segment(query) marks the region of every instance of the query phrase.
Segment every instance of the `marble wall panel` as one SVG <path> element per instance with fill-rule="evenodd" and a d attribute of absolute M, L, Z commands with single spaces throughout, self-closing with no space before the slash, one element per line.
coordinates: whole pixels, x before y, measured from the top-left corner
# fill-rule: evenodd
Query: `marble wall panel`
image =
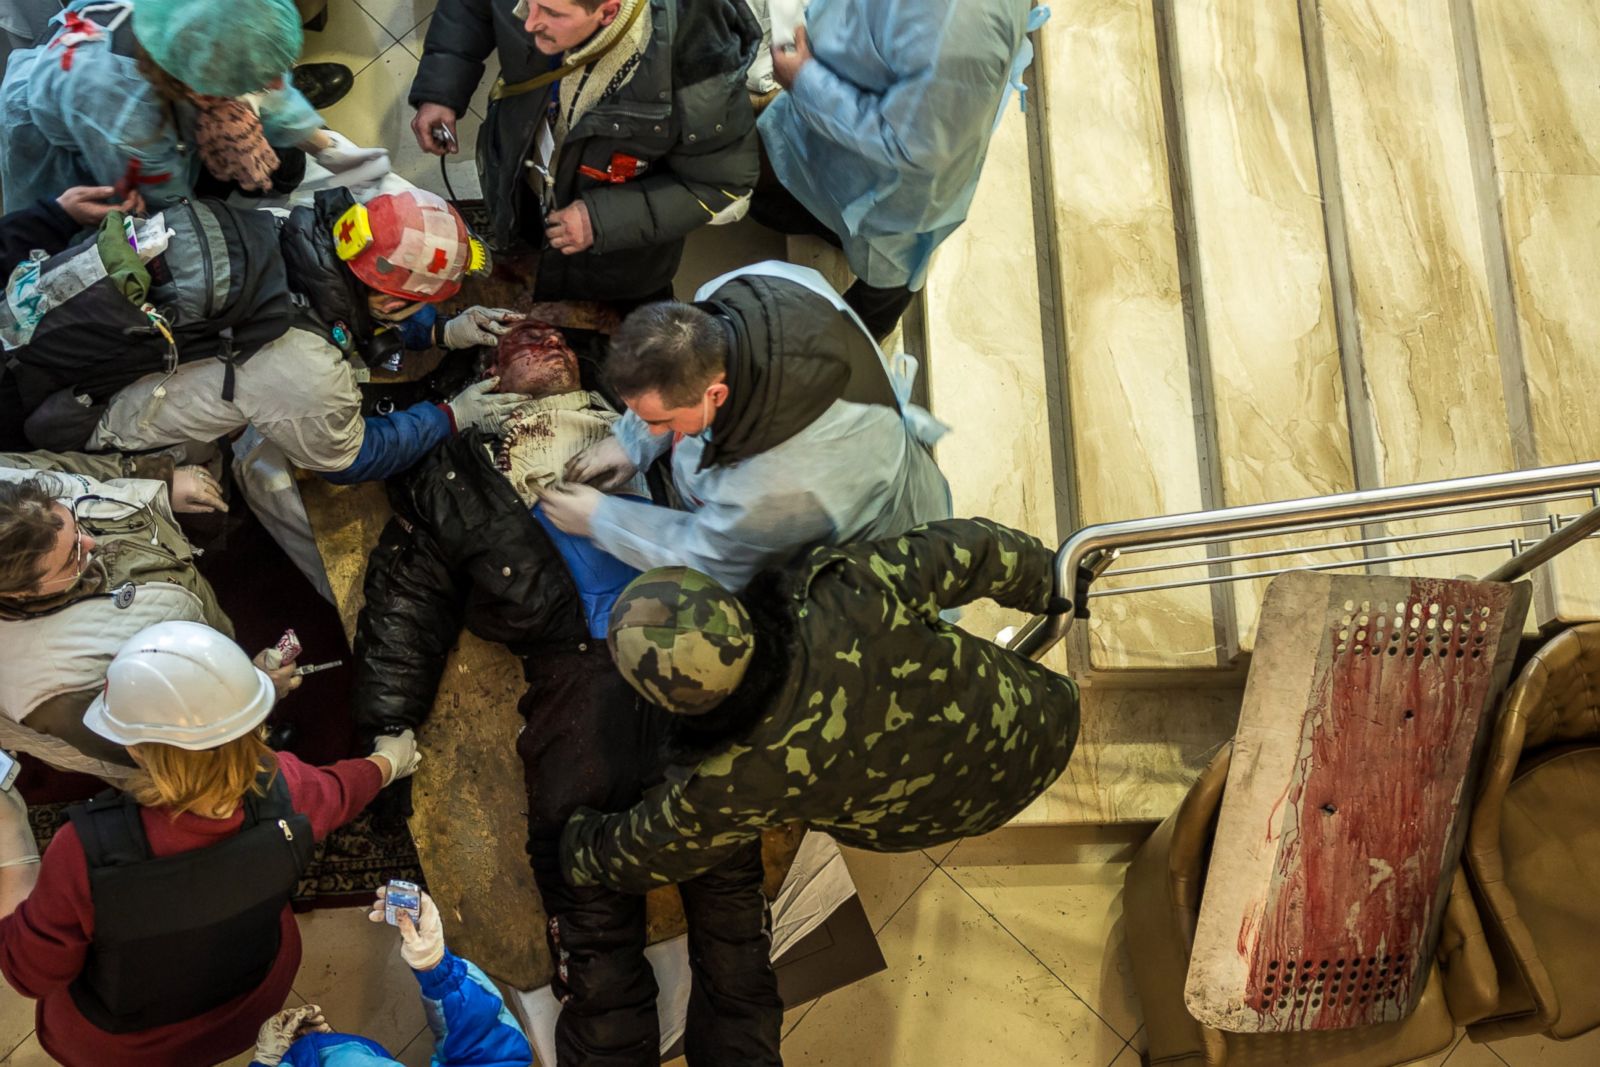
<path fill-rule="evenodd" d="M 1600 277 L 1600 81 L 1594 74 L 1600 59 L 1600 8 L 1591 3 L 1512 4 L 1504 0 L 1477 0 L 1473 3 L 1484 94 L 1484 108 L 1491 133 L 1507 260 L 1525 378 L 1528 429 L 1527 456 L 1537 466 L 1600 459 L 1600 426 L 1592 415 L 1592 399 L 1600 390 L 1600 313 L 1592 296 L 1593 280 Z M 1539 601 L 1540 621 L 1574 622 L 1600 617 L 1600 546 L 1590 543 L 1568 551 L 1545 571 L 1547 596 Z"/>
<path fill-rule="evenodd" d="M 1042 327 L 1025 117 L 1013 105 L 993 139 L 966 224 L 942 244 L 932 262 L 925 290 L 927 363 L 931 410 L 952 429 L 936 446 L 936 457 L 951 486 L 956 516 L 983 516 L 1032 533 L 1053 548 L 1061 541 L 1056 520 L 1057 477 L 1051 451 L 1052 419 L 1046 396 L 1046 359 Z M 986 600 L 964 610 L 962 626 L 987 638 L 1025 618 Z"/>
<path fill-rule="evenodd" d="M 1169 60 L 1174 69 L 1194 283 L 1198 291 L 1198 327 L 1209 373 L 1222 504 L 1230 506 L 1349 491 L 1355 487 L 1315 145 L 1298 13 L 1294 5 L 1237 0 L 1195 0 L 1171 7 Z M 1232 585 L 1239 651 L 1253 648 L 1256 619 L 1266 580 Z M 1268 539 L 1239 543 L 1238 550 L 1257 552 L 1340 538 L 1303 536 L 1291 541 Z M 1247 570 L 1292 566 L 1333 557 L 1285 556 L 1238 566 Z"/>
<path fill-rule="evenodd" d="M 1205 507 L 1196 427 L 1198 411 L 1191 380 L 1169 179 L 1153 8 L 1141 0 L 1085 0 L 1056 8 L 1042 35 L 1040 62 L 1046 138 L 1053 177 L 1053 220 L 1058 240 L 1060 289 L 1078 525 L 1195 510 Z M 1210 591 L 1199 589 L 1101 599 L 1089 624 L 1090 661 L 1097 668 L 1215 666 L 1218 638 Z"/>
<path fill-rule="evenodd" d="M 1486 101 L 1498 170 L 1516 172 L 1600 175 L 1600 79 L 1594 75 L 1600 64 L 1600 6 L 1589 0 L 1542 0 L 1536 4 L 1518 0 L 1469 0 L 1477 29 Z"/>
<path fill-rule="evenodd" d="M 1529 397 L 1532 439 L 1538 466 L 1600 459 L 1600 423 L 1593 404 L 1600 393 L 1600 308 L 1593 291 L 1600 274 L 1600 174 L 1552 174 L 1502 173 L 1503 213 Z M 1600 618 L 1600 545 L 1591 540 L 1564 553 L 1545 572 L 1550 600 L 1540 605 L 1547 614 L 1540 621 L 1575 622 Z M 1574 502 L 1561 508 L 1567 515 L 1584 508 L 1587 502 Z"/>
<path fill-rule="evenodd" d="M 1369 456 L 1368 484 L 1397 485 L 1510 470 L 1515 467 L 1485 247 L 1485 210 L 1475 185 L 1468 123 L 1479 120 L 1465 109 L 1451 0 L 1316 0 L 1323 65 L 1312 77 L 1325 79 L 1329 121 L 1337 157 L 1337 188 L 1325 192 L 1340 196 L 1348 256 L 1333 266 L 1351 292 L 1357 348 L 1344 354 L 1358 376 L 1362 392 L 1353 429 L 1355 454 Z M 1481 573 L 1499 560 L 1482 555 L 1395 565 L 1395 574 Z M 1461 519 L 1444 519 L 1392 526 L 1390 534 L 1459 526 Z M 1478 512 L 1478 522 L 1515 520 L 1518 513 Z M 1405 542 L 1399 550 L 1439 549 L 1444 541 Z M 1450 545 L 1478 544 L 1487 539 L 1481 535 L 1451 539 Z"/>

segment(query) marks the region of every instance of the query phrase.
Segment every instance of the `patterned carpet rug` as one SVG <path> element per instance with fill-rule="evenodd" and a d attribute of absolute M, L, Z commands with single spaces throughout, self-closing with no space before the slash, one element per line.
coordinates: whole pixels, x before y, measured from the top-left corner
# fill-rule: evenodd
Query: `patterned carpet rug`
<path fill-rule="evenodd" d="M 377 888 L 396 878 L 426 885 L 405 819 L 396 812 L 369 809 L 316 846 L 314 857 L 293 898 L 292 906 L 299 911 L 370 903 Z M 68 821 L 66 802 L 30 806 L 29 818 L 42 854 L 54 834 Z"/>

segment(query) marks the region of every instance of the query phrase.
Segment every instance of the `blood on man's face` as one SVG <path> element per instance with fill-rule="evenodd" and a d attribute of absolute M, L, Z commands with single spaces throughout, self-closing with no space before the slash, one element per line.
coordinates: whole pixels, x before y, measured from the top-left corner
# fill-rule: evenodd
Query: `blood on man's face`
<path fill-rule="evenodd" d="M 548 323 L 526 320 L 513 326 L 499 341 L 491 374 L 499 377 L 498 392 L 523 394 L 538 399 L 575 391 L 581 387 L 577 357 L 559 330 Z"/>

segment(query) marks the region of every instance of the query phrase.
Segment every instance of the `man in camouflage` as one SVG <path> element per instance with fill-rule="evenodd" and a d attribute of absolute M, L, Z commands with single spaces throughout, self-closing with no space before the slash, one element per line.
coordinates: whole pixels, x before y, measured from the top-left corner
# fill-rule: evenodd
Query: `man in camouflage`
<path fill-rule="evenodd" d="M 610 814 L 579 808 L 562 830 L 561 862 L 570 884 L 641 892 L 708 871 L 769 827 L 797 820 L 859 848 L 888 852 L 921 848 L 996 829 L 1019 812 L 1055 780 L 1068 763 L 1078 732 L 1078 689 L 1071 680 L 948 623 L 940 612 L 986 597 L 1033 613 L 1062 608 L 1053 596 L 1053 553 L 1029 535 L 981 519 L 940 521 L 879 542 L 814 549 L 796 565 L 759 575 L 738 598 L 701 573 L 675 566 L 646 572 L 625 590 L 612 615 L 608 638 L 619 670 L 642 695 L 673 712 L 675 767 L 633 807 Z"/>

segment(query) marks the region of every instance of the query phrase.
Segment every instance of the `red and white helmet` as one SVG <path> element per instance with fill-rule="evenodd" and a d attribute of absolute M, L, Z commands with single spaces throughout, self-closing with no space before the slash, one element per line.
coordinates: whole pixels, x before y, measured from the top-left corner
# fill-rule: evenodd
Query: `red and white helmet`
<path fill-rule="evenodd" d="M 379 195 L 364 205 L 358 204 L 343 213 L 333 227 L 337 253 L 364 284 L 382 293 L 411 301 L 437 302 L 452 298 L 459 290 L 463 276 L 488 272 L 490 255 L 482 242 L 472 235 L 459 213 L 441 197 L 420 188 Z"/>

